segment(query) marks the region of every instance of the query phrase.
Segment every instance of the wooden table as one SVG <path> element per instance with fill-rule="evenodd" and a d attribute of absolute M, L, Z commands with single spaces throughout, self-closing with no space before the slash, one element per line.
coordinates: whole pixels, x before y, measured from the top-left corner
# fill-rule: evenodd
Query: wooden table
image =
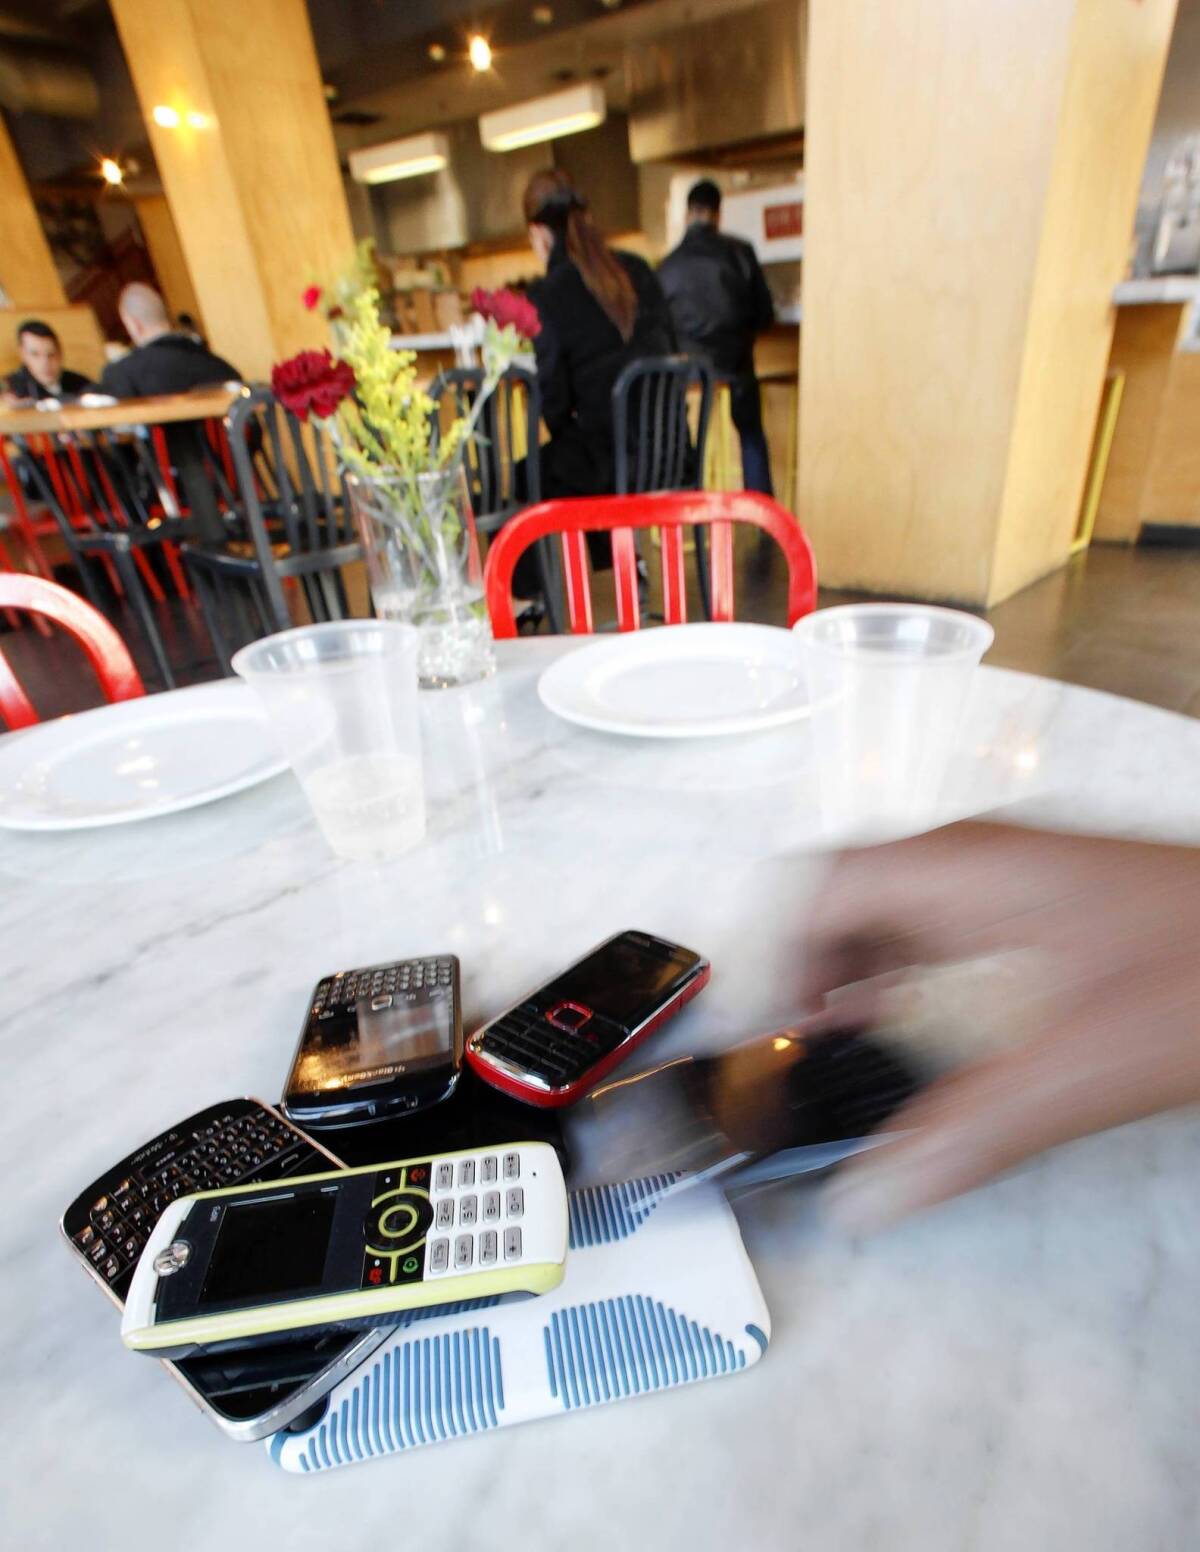
<path fill-rule="evenodd" d="M 237 399 L 250 391 L 244 385 L 215 385 L 181 393 L 127 399 L 105 407 L 86 407 L 76 402 L 51 411 L 32 408 L 0 410 L 0 437 L 19 437 L 101 430 L 135 426 L 170 425 L 224 417 Z M 198 448 L 192 449 L 189 439 L 177 439 L 170 449 L 186 504 L 205 543 L 220 544 L 224 539 L 224 531 L 215 496 Z"/>
<path fill-rule="evenodd" d="M 75 403 L 52 411 L 32 408 L 0 409 L 0 436 L 27 436 L 60 432 L 94 430 L 133 425 L 169 424 L 224 416 L 237 398 L 249 391 L 240 385 L 236 388 L 220 385 L 183 393 L 127 399 L 111 406 L 91 408 Z"/>

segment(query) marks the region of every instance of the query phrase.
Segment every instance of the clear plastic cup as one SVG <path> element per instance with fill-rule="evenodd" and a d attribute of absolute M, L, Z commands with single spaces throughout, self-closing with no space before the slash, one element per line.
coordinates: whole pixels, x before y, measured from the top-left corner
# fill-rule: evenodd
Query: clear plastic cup
<path fill-rule="evenodd" d="M 835 839 L 861 842 L 888 839 L 926 829 L 936 822 L 939 797 L 975 670 L 994 637 L 993 628 L 975 616 L 952 609 L 901 603 L 846 605 L 812 613 L 793 627 L 801 645 L 812 706 L 811 722 L 822 815 L 827 835 Z"/>
<path fill-rule="evenodd" d="M 264 638 L 241 649 L 232 660 L 233 669 L 255 689 L 333 852 L 347 860 L 372 861 L 398 856 L 421 841 L 426 831 L 417 680 L 418 633 L 411 625 L 371 620 L 356 620 L 301 627 Z"/>

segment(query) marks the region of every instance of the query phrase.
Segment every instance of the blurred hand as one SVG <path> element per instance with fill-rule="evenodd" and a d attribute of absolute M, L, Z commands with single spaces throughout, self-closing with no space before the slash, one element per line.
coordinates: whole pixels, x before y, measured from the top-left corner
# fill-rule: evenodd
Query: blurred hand
<path fill-rule="evenodd" d="M 839 1020 L 869 1020 L 878 1012 L 883 985 L 851 985 L 898 970 L 1009 950 L 1033 949 L 1046 977 L 1027 1039 L 937 1081 L 888 1123 L 911 1134 L 862 1156 L 842 1172 L 828 1194 L 831 1217 L 851 1232 L 866 1232 L 972 1187 L 1042 1149 L 1200 1098 L 1200 849 L 1109 840 L 966 822 L 893 844 L 842 854 L 815 902 L 807 935 L 803 988 L 807 1003 L 852 986 L 837 1004 Z"/>

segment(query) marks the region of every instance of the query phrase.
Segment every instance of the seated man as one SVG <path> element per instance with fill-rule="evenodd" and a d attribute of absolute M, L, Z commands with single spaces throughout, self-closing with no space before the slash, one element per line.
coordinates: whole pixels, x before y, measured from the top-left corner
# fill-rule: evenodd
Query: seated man
<path fill-rule="evenodd" d="M 241 379 L 237 369 L 190 335 L 173 330 L 163 298 L 151 287 L 136 281 L 124 287 L 117 302 L 121 321 L 135 347 L 123 358 L 106 366 L 101 378 L 101 390 L 119 399 L 174 393 Z"/>
<path fill-rule="evenodd" d="M 79 395 L 94 386 L 83 374 L 63 369 L 61 345 L 55 330 L 43 321 L 30 319 L 22 322 L 17 330 L 17 341 L 22 365 L 5 379 L 5 392 L 10 405 L 49 398 L 61 400 Z"/>
<path fill-rule="evenodd" d="M 126 399 L 176 393 L 242 380 L 236 368 L 192 337 L 173 329 L 162 297 L 150 286 L 138 281 L 125 286 L 117 300 L 120 318 L 135 347 L 124 357 L 106 366 L 101 378 L 101 389 L 117 398 Z M 198 418 L 166 426 L 166 444 L 185 505 L 206 543 L 221 545 L 225 537 L 203 438 L 203 422 Z"/>

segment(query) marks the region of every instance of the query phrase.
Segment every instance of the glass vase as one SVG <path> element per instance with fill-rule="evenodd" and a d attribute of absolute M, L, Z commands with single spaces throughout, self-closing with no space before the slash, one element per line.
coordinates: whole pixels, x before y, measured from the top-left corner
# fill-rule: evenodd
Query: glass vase
<path fill-rule="evenodd" d="M 492 638 L 482 587 L 482 572 L 464 470 L 457 461 L 452 468 L 412 475 L 365 476 L 351 473 L 347 480 L 354 515 L 365 550 L 372 599 L 379 618 L 413 623 L 419 633 L 418 674 L 422 688 L 443 688 L 474 682 L 493 672 L 495 665 Z"/>

